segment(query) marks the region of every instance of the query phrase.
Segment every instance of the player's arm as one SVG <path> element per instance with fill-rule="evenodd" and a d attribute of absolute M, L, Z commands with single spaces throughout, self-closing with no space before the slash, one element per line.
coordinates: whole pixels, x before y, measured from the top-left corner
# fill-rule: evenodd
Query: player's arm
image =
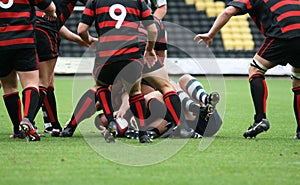
<path fill-rule="evenodd" d="M 154 49 L 155 44 L 157 36 L 157 29 L 154 23 L 151 24 L 146 27 L 146 28 L 148 32 L 148 38 L 145 50 L 145 54 L 144 55 L 145 61 L 149 68 L 153 66 L 157 60 L 157 57 L 155 52 Z"/>
<path fill-rule="evenodd" d="M 93 43 L 92 42 L 92 39 L 90 38 L 92 38 L 89 33 L 88 28 L 89 30 L 89 25 L 88 25 L 84 23 L 80 22 L 78 26 L 77 31 L 78 35 L 80 36 L 83 41 L 89 44 Z"/>
<path fill-rule="evenodd" d="M 198 41 L 198 43 L 202 43 L 200 42 L 204 41 L 207 43 L 207 47 L 211 47 L 210 46 L 215 35 L 219 32 L 222 27 L 226 25 L 226 24 L 230 19 L 233 16 L 239 13 L 240 11 L 240 9 L 236 7 L 232 6 L 228 6 L 228 7 L 224 9 L 224 10 L 216 19 L 213 25 L 209 31 L 208 33 L 203 34 L 199 34 L 195 36 L 194 40 Z"/>
<path fill-rule="evenodd" d="M 165 5 L 167 4 L 163 5 L 157 8 L 153 14 L 154 16 L 161 20 L 163 19 L 167 12 L 167 5 Z"/>
<path fill-rule="evenodd" d="M 71 41 L 75 42 L 80 45 L 83 46 L 89 47 L 90 45 L 84 41 L 82 40 L 80 36 L 70 31 L 67 27 L 63 26 L 62 27 L 59 32 L 60 36 L 65 39 Z"/>
<path fill-rule="evenodd" d="M 146 51 L 150 51 L 153 50 L 156 42 L 158 32 L 156 27 L 154 23 L 149 25 L 146 28 L 148 32 L 148 38 L 146 47 Z"/>
<path fill-rule="evenodd" d="M 123 118 L 125 115 L 127 111 L 127 109 L 128 111 L 130 107 L 128 99 L 129 99 L 129 97 L 128 93 L 124 91 L 121 97 L 122 101 L 122 103 L 120 107 L 117 111 L 114 112 L 114 116 L 117 118 L 119 117 Z"/>
<path fill-rule="evenodd" d="M 30 1 L 32 5 L 36 6 L 40 9 L 44 11 L 45 13 L 44 17 L 49 21 L 55 21 L 57 17 L 56 11 L 56 7 L 52 0 L 34 0 Z"/>

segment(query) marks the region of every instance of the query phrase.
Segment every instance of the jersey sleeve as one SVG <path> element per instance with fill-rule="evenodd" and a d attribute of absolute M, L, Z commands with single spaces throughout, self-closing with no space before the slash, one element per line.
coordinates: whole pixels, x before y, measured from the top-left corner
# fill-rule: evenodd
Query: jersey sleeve
<path fill-rule="evenodd" d="M 242 15 L 248 13 L 251 8 L 251 4 L 250 0 L 232 0 L 234 1 L 230 1 L 227 5 L 228 6 L 233 6 L 240 9 L 241 10 L 239 14 L 240 15 Z"/>
<path fill-rule="evenodd" d="M 157 0 L 157 6 L 159 7 L 167 4 L 167 0 Z"/>
<path fill-rule="evenodd" d="M 86 24 L 90 26 L 93 24 L 95 17 L 95 7 L 94 7 L 95 5 L 94 0 L 88 0 L 88 1 L 85 8 L 84 9 L 83 13 L 82 14 L 80 22 Z"/>
<path fill-rule="evenodd" d="M 152 14 L 150 9 L 148 7 L 144 0 L 139 1 L 141 2 L 141 19 L 143 23 L 143 25 L 147 26 L 153 23 L 154 23 L 154 18 Z"/>
<path fill-rule="evenodd" d="M 43 10 L 47 8 L 51 3 L 53 1 L 49 0 L 33 0 L 31 1 L 32 5 L 37 6 L 39 9 Z"/>

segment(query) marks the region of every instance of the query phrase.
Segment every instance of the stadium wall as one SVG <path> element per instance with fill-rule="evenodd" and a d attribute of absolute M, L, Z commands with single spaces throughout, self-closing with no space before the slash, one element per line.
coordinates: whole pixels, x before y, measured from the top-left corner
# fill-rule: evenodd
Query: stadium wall
<path fill-rule="evenodd" d="M 253 59 L 249 58 L 196 58 L 198 59 L 191 58 L 167 58 L 165 63 L 169 74 L 174 75 L 186 74 L 187 73 L 195 75 L 247 75 L 248 71 L 249 63 Z M 83 75 L 87 74 L 91 74 L 93 67 L 94 58 L 90 57 L 59 57 L 57 64 L 55 68 L 55 74 L 64 75 L 70 75 L 79 74 Z M 290 75 L 290 71 L 291 67 L 288 65 L 286 66 L 277 66 L 267 72 L 268 75 L 274 75 L 279 76 Z"/>

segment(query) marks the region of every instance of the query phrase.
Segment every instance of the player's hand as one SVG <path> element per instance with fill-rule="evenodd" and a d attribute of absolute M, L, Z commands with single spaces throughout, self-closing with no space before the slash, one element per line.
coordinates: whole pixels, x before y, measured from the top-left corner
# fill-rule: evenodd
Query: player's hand
<path fill-rule="evenodd" d="M 145 62 L 149 68 L 153 67 L 156 61 L 157 61 L 157 57 L 155 51 L 152 49 L 153 50 L 149 51 L 146 50 L 144 54 L 144 58 Z"/>
<path fill-rule="evenodd" d="M 198 44 L 202 43 L 203 41 L 206 42 L 207 45 L 206 46 L 207 48 L 211 46 L 213 39 L 208 33 L 204 33 L 206 34 L 199 34 L 194 37 L 194 40 L 197 41 Z"/>
<path fill-rule="evenodd" d="M 124 118 L 124 117 L 126 113 L 126 110 L 125 112 L 121 110 L 117 110 L 119 111 L 115 111 L 113 114 L 115 118 Z"/>
<path fill-rule="evenodd" d="M 53 11 L 45 11 L 44 19 L 45 17 L 48 21 L 52 22 L 56 20 L 57 16 L 57 14 Z"/>
<path fill-rule="evenodd" d="M 90 47 L 90 44 L 81 39 L 77 42 L 78 45 L 86 47 Z"/>
<path fill-rule="evenodd" d="M 98 39 L 98 38 L 93 37 L 89 37 L 90 44 L 90 48 L 93 50 L 96 50 Z"/>

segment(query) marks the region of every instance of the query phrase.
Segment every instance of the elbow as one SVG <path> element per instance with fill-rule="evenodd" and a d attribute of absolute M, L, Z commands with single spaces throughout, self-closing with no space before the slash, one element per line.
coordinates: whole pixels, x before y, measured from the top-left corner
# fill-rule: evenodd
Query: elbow
<path fill-rule="evenodd" d="M 231 17 L 239 13 L 239 9 L 233 6 L 231 6 L 227 7 L 223 12 L 223 16 L 224 15 L 227 17 Z"/>

